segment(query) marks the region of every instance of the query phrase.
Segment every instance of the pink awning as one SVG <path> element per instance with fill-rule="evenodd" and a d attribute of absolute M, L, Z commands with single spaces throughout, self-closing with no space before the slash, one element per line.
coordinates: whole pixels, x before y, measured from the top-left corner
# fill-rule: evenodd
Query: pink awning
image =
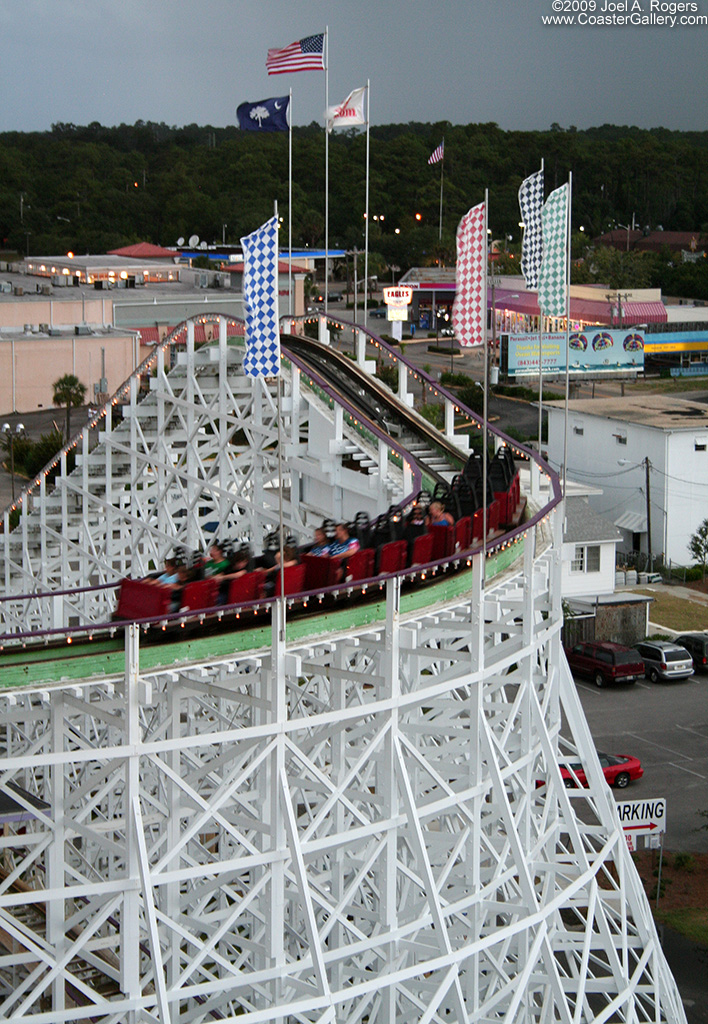
<path fill-rule="evenodd" d="M 643 323 L 664 323 L 668 321 L 666 309 L 662 302 L 656 302 L 640 303 L 628 302 L 622 305 L 622 319 L 623 325 Z"/>
<path fill-rule="evenodd" d="M 571 297 L 570 306 L 570 320 L 580 320 L 610 325 L 619 324 L 618 311 L 605 299 L 599 300 L 581 299 Z M 666 309 L 662 302 L 633 303 L 629 302 L 622 304 L 622 326 L 641 323 L 667 323 Z M 522 292 L 516 293 L 501 289 L 496 289 L 494 299 L 495 308 L 500 311 L 505 309 L 531 316 L 540 316 L 536 293 Z M 492 306 L 492 291 L 488 287 L 488 306 Z"/>

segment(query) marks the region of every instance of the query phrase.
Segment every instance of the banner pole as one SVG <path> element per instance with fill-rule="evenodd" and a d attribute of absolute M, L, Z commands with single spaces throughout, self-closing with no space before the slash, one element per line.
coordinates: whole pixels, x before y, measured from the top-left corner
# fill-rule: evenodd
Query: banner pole
<path fill-rule="evenodd" d="M 329 129 L 325 118 L 325 251 L 324 312 L 326 320 L 328 309 L 328 284 L 329 262 Z M 328 25 L 325 29 L 325 110 L 329 111 L 328 66 Z"/>
<path fill-rule="evenodd" d="M 539 407 L 538 430 L 538 451 L 540 457 L 542 446 L 543 403 L 543 379 L 542 360 L 543 338 L 543 313 L 539 305 Z M 543 174 L 544 168 L 544 161 L 542 158 L 541 163 L 541 171 Z M 538 290 L 538 282 L 536 282 L 536 287 Z"/>
<path fill-rule="evenodd" d="M 366 128 L 366 175 L 365 198 L 365 277 L 364 304 L 364 313 L 363 324 L 365 329 L 367 325 L 368 295 L 368 280 L 369 230 L 369 173 L 370 151 L 370 135 L 369 131 L 370 115 L 370 82 L 367 78 L 367 105 Z"/>
<path fill-rule="evenodd" d="M 280 563 L 279 567 L 280 589 L 280 601 L 282 605 L 282 613 L 280 617 L 280 638 L 283 642 L 285 638 L 285 614 L 286 610 L 284 580 L 284 525 L 283 502 L 283 471 L 282 448 L 282 359 L 278 371 L 276 384 L 277 390 L 277 427 L 278 451 L 279 539 L 279 545 Z M 278 207 L 277 200 L 274 200 L 274 214 L 276 222 L 276 230 L 279 234 Z M 275 278 L 277 282 L 277 268 L 279 247 L 276 243 L 276 273 Z"/>
<path fill-rule="evenodd" d="M 440 203 L 439 226 L 439 239 L 441 242 L 442 234 L 443 204 L 443 188 L 444 166 L 444 136 L 443 138 L 443 152 L 441 160 L 441 171 L 440 194 Z"/>
<path fill-rule="evenodd" d="M 564 500 L 566 496 L 567 482 L 568 423 L 569 417 L 569 322 L 570 296 L 570 233 L 572 198 L 572 172 L 569 171 L 566 230 L 566 304 L 565 314 L 566 318 L 565 343 L 565 357 L 566 363 L 565 376 L 564 427 L 564 445 L 562 483 L 562 492 Z"/>
<path fill-rule="evenodd" d="M 483 396 L 483 447 L 482 458 L 483 524 L 481 582 L 484 590 L 486 577 L 487 537 L 487 456 L 488 434 L 488 361 L 487 320 L 488 316 L 487 301 L 488 266 L 488 189 L 485 189 L 483 233 L 483 243 L 484 247 L 483 258 L 484 263 L 482 309 L 483 373 L 484 377 Z"/>
<path fill-rule="evenodd" d="M 289 102 L 288 106 L 289 120 L 289 179 L 288 202 L 288 311 L 291 318 L 293 314 L 292 262 L 292 86 L 289 91 Z"/>

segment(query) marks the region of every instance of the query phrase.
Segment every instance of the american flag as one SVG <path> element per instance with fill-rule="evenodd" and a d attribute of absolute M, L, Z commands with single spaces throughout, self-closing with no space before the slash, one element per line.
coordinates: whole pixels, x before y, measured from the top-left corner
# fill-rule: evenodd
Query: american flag
<path fill-rule="evenodd" d="M 267 74 L 279 74 L 309 70 L 324 70 L 324 34 L 322 33 L 301 39 L 282 49 L 269 49 L 266 61 Z"/>
<path fill-rule="evenodd" d="M 428 160 L 428 164 L 430 165 L 434 164 L 443 160 L 444 154 L 444 138 L 440 145 L 435 149 L 431 155 Z"/>

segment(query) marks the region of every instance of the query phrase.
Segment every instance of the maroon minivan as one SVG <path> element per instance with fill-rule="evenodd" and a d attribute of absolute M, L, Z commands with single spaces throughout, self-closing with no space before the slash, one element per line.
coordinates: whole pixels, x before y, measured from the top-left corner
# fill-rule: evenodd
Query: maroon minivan
<path fill-rule="evenodd" d="M 589 641 L 576 644 L 571 648 L 566 648 L 565 653 L 572 671 L 577 674 L 591 677 L 597 687 L 602 687 L 611 682 L 634 683 L 639 679 L 644 677 L 645 667 L 643 660 L 635 649 L 611 642 Z"/>

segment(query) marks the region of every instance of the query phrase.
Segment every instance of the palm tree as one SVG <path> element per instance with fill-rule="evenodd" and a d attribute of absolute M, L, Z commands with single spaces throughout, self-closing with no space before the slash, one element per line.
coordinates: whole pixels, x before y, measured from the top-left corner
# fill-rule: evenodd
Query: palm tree
<path fill-rule="evenodd" d="M 84 402 L 87 389 L 74 374 L 66 374 L 53 383 L 53 405 L 58 406 L 66 406 L 66 439 L 71 438 L 71 427 L 70 422 L 71 408 L 81 406 Z"/>

